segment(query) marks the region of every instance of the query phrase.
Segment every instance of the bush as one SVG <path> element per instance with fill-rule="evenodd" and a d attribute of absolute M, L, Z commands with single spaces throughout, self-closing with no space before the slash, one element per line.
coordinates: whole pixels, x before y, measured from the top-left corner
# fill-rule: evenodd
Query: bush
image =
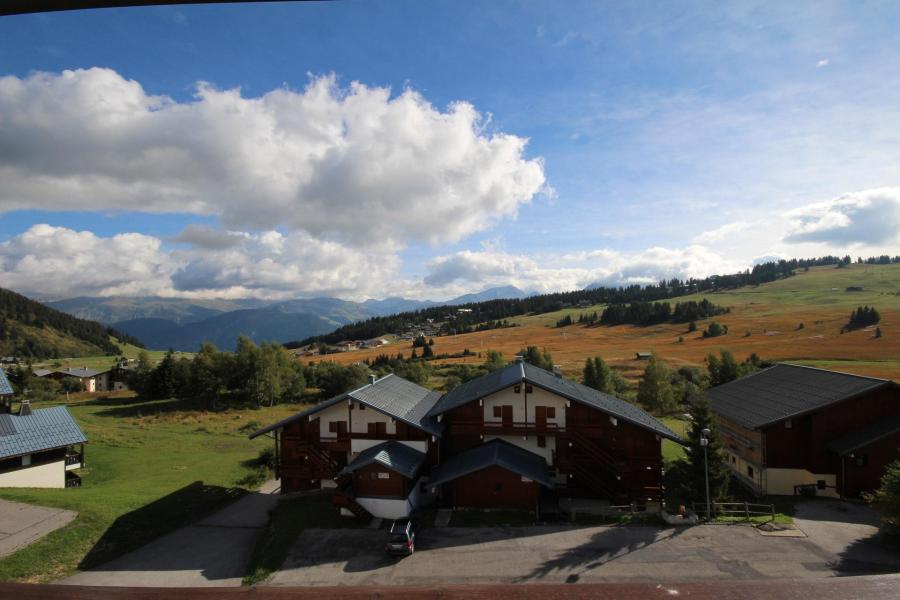
<path fill-rule="evenodd" d="M 728 330 L 727 326 L 722 325 L 715 321 L 712 321 L 707 328 L 703 333 L 703 337 L 706 338 L 718 337 L 727 334 Z"/>

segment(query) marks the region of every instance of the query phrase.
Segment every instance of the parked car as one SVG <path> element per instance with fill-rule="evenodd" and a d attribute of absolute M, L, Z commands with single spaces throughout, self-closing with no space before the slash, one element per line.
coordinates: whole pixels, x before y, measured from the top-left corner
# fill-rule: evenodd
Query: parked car
<path fill-rule="evenodd" d="M 407 556 L 413 553 L 415 548 L 416 528 L 413 520 L 406 518 L 394 520 L 391 526 L 389 533 L 388 541 L 385 546 L 386 552 L 391 555 Z"/>

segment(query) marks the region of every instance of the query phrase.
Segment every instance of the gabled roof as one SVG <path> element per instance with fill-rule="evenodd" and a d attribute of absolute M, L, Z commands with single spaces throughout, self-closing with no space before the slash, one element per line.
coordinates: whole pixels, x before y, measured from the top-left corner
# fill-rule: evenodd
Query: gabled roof
<path fill-rule="evenodd" d="M 519 383 L 529 383 L 573 401 L 587 405 L 643 428 L 648 429 L 663 437 L 682 443 L 681 439 L 671 430 L 647 412 L 630 403 L 556 375 L 553 373 L 527 363 L 517 362 L 497 371 L 458 386 L 448 393 L 435 405 L 430 414 L 434 416 L 476 400 L 483 398 Z"/>
<path fill-rule="evenodd" d="M 445 460 L 432 471 L 428 485 L 435 486 L 451 481 L 468 474 L 493 466 L 498 466 L 532 480 L 548 488 L 553 488 L 553 482 L 549 479 L 547 465 L 543 457 L 500 439 L 495 439 L 462 452 Z"/>
<path fill-rule="evenodd" d="M 13 395 L 14 391 L 10 382 L 9 381 L 5 372 L 1 367 L 0 369 L 0 395 Z"/>
<path fill-rule="evenodd" d="M 78 378 L 89 378 L 109 371 L 109 369 L 102 369 L 102 370 L 77 367 L 79 368 L 73 368 L 59 369 L 53 372 L 59 374 L 77 377 Z"/>
<path fill-rule="evenodd" d="M 393 374 L 389 374 L 374 382 L 337 396 L 306 410 L 261 429 L 250 435 L 250 439 L 277 429 L 344 401 L 353 400 L 360 402 L 384 414 L 434 435 L 440 436 L 443 428 L 434 418 L 428 416 L 428 412 L 438 400 L 441 394 L 418 385 Z"/>
<path fill-rule="evenodd" d="M 42 409 L 34 409 L 30 415 L 22 416 L 11 414 L 0 414 L 0 458 L 7 458 L 87 442 L 86 438 L 66 408 L 60 406 Z"/>
<path fill-rule="evenodd" d="M 896 385 L 892 381 L 791 364 L 780 363 L 771 367 L 708 390 L 707 394 L 713 411 L 750 429 L 754 429 L 812 412 L 840 401 L 846 400 L 876 389 Z"/>
<path fill-rule="evenodd" d="M 829 443 L 827 447 L 838 454 L 843 456 L 869 445 L 895 433 L 900 432 L 900 414 L 880 419 L 870 426 L 853 431 Z"/>
<path fill-rule="evenodd" d="M 48 369 L 33 369 L 32 374 L 37 377 L 43 377 L 51 374 L 55 372 L 55 371 Z"/>
<path fill-rule="evenodd" d="M 390 440 L 371 447 L 359 453 L 356 458 L 341 471 L 339 475 L 349 474 L 366 466 L 377 463 L 410 479 L 414 478 L 418 470 L 425 461 L 425 454 L 400 442 Z"/>

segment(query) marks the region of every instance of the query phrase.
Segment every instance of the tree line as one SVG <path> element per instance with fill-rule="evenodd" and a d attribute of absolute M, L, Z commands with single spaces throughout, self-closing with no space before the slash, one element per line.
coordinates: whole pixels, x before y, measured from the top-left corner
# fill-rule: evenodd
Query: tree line
<path fill-rule="evenodd" d="M 102 351 L 108 355 L 120 354 L 120 348 L 109 339 L 113 337 L 125 343 L 142 346 L 137 339 L 95 322 L 77 318 L 44 305 L 14 292 L 0 288 L 0 340 L 11 355 L 26 358 L 59 358 L 59 351 L 54 342 L 50 340 L 44 341 L 22 330 L 21 326 L 31 327 L 41 329 L 50 328 L 98 347 Z"/>
<path fill-rule="evenodd" d="M 642 325 L 650 325 L 670 322 L 677 323 L 694 321 L 714 316 L 728 313 L 729 309 L 715 304 L 704 298 L 700 302 L 695 301 L 677 302 L 673 307 L 667 302 L 635 302 L 625 305 L 620 304 L 608 306 L 603 312 L 599 319 L 600 323 L 606 325 L 631 324 Z"/>

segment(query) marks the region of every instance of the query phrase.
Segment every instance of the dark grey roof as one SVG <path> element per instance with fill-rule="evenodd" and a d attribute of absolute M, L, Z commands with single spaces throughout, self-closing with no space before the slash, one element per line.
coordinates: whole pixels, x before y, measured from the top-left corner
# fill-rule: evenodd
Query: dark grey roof
<path fill-rule="evenodd" d="M 869 445 L 895 433 L 900 432 L 900 414 L 880 419 L 875 423 L 867 427 L 853 431 L 829 443 L 827 447 L 831 450 L 842 456 Z"/>
<path fill-rule="evenodd" d="M 32 373 L 33 373 L 34 376 L 39 377 L 43 377 L 51 374 L 55 372 L 54 371 L 49 369 L 33 369 Z"/>
<path fill-rule="evenodd" d="M 536 482 L 551 489 L 553 484 L 548 475 L 547 464 L 543 457 L 500 439 L 496 439 L 464 451 L 445 460 L 432 471 L 428 485 L 436 486 L 491 466 L 499 466 Z"/>
<path fill-rule="evenodd" d="M 14 393 L 14 391 L 11 385 L 4 370 L 0 367 L 0 395 L 10 395 Z"/>
<path fill-rule="evenodd" d="M 800 416 L 878 388 L 895 385 L 892 381 L 797 365 L 781 363 L 747 376 L 708 390 L 707 394 L 713 411 L 750 429 L 754 429 L 794 417 Z"/>
<path fill-rule="evenodd" d="M 566 398 L 595 408 L 638 426 L 653 431 L 659 435 L 683 443 L 679 436 L 650 414 L 630 403 L 556 375 L 550 372 L 527 363 L 514 363 L 504 368 L 458 386 L 448 393 L 435 405 L 430 414 L 435 415 L 482 398 L 521 382 L 526 382 Z"/>
<path fill-rule="evenodd" d="M 86 442 L 86 438 L 66 408 L 60 406 L 43 409 L 34 409 L 30 415 L 22 416 L 11 414 L 0 414 L 0 458 L 12 457 Z"/>
<path fill-rule="evenodd" d="M 53 372 L 55 373 L 82 378 L 88 378 L 108 372 L 110 369 L 105 369 L 101 370 L 78 367 L 79 368 L 73 368 L 59 369 Z"/>
<path fill-rule="evenodd" d="M 441 435 L 443 428 L 434 418 L 427 414 L 442 395 L 393 374 L 389 374 L 373 383 L 337 396 L 308 409 L 259 430 L 250 435 L 251 439 L 268 432 L 281 428 L 285 425 L 313 414 L 340 402 L 353 399 L 398 420 L 437 436 Z"/>
<path fill-rule="evenodd" d="M 371 464 L 378 463 L 410 479 L 414 478 L 418 470 L 426 459 L 425 454 L 400 442 L 390 440 L 371 447 L 359 453 L 355 459 L 338 474 L 344 475 Z"/>

